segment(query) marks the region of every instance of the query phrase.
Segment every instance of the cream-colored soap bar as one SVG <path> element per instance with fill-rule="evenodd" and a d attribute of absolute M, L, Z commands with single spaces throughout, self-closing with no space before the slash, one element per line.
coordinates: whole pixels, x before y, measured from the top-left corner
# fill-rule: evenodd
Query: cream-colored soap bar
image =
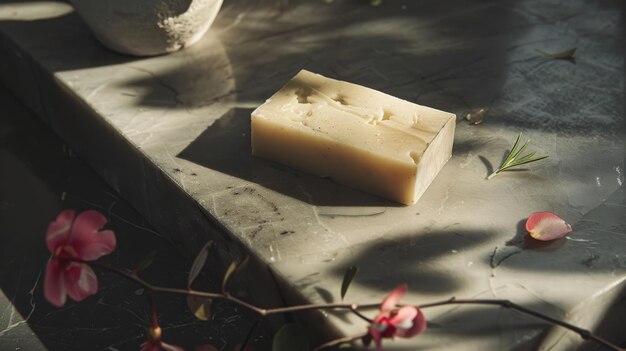
<path fill-rule="evenodd" d="M 251 114 L 252 155 L 266 158 L 320 176 L 329 177 L 337 182 L 405 204 L 416 203 L 451 155 L 455 125 L 455 115 L 409 102 L 362 86 L 329 78 L 303 70 Z"/>

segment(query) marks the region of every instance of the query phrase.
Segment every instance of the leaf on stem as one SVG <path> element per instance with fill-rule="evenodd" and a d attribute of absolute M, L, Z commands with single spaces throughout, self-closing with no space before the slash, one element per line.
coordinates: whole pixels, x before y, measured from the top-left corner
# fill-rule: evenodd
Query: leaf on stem
<path fill-rule="evenodd" d="M 212 299 L 208 298 L 201 297 L 197 296 L 189 295 L 187 297 L 187 305 L 194 315 L 194 316 L 200 320 L 206 321 L 210 318 L 211 314 L 211 309 Z"/>
<path fill-rule="evenodd" d="M 350 285 L 358 272 L 358 268 L 355 266 L 351 266 L 345 271 L 341 287 L 341 296 L 342 302 L 344 298 Z"/>
<path fill-rule="evenodd" d="M 208 257 L 208 252 L 214 241 L 209 240 L 203 247 L 195 258 L 190 270 L 188 278 L 188 288 L 190 287 L 197 277 L 202 270 L 206 261 Z"/>
<path fill-rule="evenodd" d="M 526 141 L 523 146 L 518 149 L 520 143 L 522 138 L 522 133 L 520 132 L 512 148 L 507 156 L 503 162 L 487 179 L 490 179 L 500 173 L 522 165 L 537 161 L 542 160 L 548 157 L 547 155 L 538 157 L 533 156 L 537 153 L 534 152 L 521 156 L 524 150 L 526 149 L 530 142 L 530 140 Z"/>
<path fill-rule="evenodd" d="M 578 48 L 572 48 L 567 50 L 558 52 L 548 52 L 540 49 L 536 49 L 537 51 L 547 57 L 554 59 L 561 59 L 565 60 L 569 59 L 573 59 L 575 53 L 577 49 Z"/>
<path fill-rule="evenodd" d="M 273 337 L 272 351 L 306 351 L 310 350 L 310 344 L 309 337 L 305 331 L 298 325 L 294 323 L 289 323 L 280 328 Z"/>
<path fill-rule="evenodd" d="M 139 272 L 148 268 L 154 261 L 156 257 L 157 253 L 157 251 L 152 251 L 146 256 L 140 262 L 133 271 L 133 274 L 137 274 Z"/>
<path fill-rule="evenodd" d="M 249 259 L 248 255 L 245 259 L 240 262 L 234 261 L 231 262 L 224 275 L 223 280 L 222 287 L 222 291 L 225 292 L 228 283 L 234 273 L 239 271 L 244 268 L 247 264 L 249 260 Z"/>

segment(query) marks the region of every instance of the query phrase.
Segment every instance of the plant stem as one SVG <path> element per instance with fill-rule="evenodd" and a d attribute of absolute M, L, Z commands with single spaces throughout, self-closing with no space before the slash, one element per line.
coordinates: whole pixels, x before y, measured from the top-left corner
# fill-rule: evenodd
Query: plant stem
<path fill-rule="evenodd" d="M 426 308 L 433 307 L 456 304 L 491 305 L 496 305 L 501 307 L 508 308 L 527 314 L 570 330 L 580 335 L 585 340 L 592 340 L 613 350 L 621 351 L 625 350 L 612 343 L 595 335 L 588 330 L 576 326 L 571 324 L 554 318 L 514 303 L 508 300 L 488 299 L 460 299 L 450 298 L 452 299 L 426 304 L 416 306 L 423 309 Z"/>
<path fill-rule="evenodd" d="M 156 329 L 159 328 L 158 319 L 156 308 L 152 292 L 149 291 L 146 295 L 149 311 L 151 318 L 152 329 Z"/>
<path fill-rule="evenodd" d="M 92 262 L 84 262 L 98 268 L 112 272 L 130 280 L 143 287 L 153 293 L 167 293 L 227 300 L 249 309 L 263 317 L 269 315 L 289 313 L 310 310 L 335 310 L 342 309 L 351 311 L 361 318 L 371 323 L 370 319 L 358 312 L 359 309 L 368 309 L 379 308 L 381 304 L 377 303 L 361 304 L 362 305 L 344 303 L 340 304 L 327 304 L 323 305 L 311 304 L 265 309 L 251 304 L 237 298 L 227 293 L 215 293 L 205 292 L 189 289 L 182 289 L 162 287 L 153 285 L 144 280 L 137 275 L 112 266 L 104 265 Z M 601 345 L 605 346 L 614 351 L 623 351 L 625 350 L 598 336 L 587 330 L 516 304 L 508 300 L 496 299 L 460 299 L 453 298 L 449 299 L 415 306 L 421 309 L 450 305 L 472 304 L 475 305 L 494 305 L 519 311 L 520 312 L 543 320 L 570 330 L 578 334 L 585 340 L 592 340 Z M 354 336 L 348 340 L 339 339 L 337 343 L 354 340 Z M 323 347 L 335 346 L 334 343 Z"/>
<path fill-rule="evenodd" d="M 374 322 L 374 320 L 364 315 L 359 311 L 358 310 L 359 306 L 355 304 L 353 304 L 351 310 L 354 314 L 370 324 Z"/>
<path fill-rule="evenodd" d="M 118 268 L 91 262 L 76 261 L 78 262 L 87 263 L 95 267 L 112 272 L 126 278 L 147 289 L 153 292 L 177 294 L 215 299 L 221 299 L 230 301 L 247 308 L 262 316 L 272 315 L 311 310 L 347 309 L 347 310 L 358 309 L 370 309 L 379 307 L 381 303 L 373 303 L 364 305 L 350 304 L 345 303 L 339 304 L 328 304 L 324 305 L 312 304 L 266 309 L 255 306 L 237 298 L 228 293 L 218 293 L 204 292 L 191 289 L 187 289 L 171 288 L 156 286 L 149 283 L 138 276 Z"/>
<path fill-rule="evenodd" d="M 244 351 L 252 336 L 254 331 L 260 323 L 262 321 L 263 317 L 262 316 L 258 318 L 257 319 L 252 326 L 248 332 L 246 337 L 243 343 L 239 349 L 234 351 Z"/>

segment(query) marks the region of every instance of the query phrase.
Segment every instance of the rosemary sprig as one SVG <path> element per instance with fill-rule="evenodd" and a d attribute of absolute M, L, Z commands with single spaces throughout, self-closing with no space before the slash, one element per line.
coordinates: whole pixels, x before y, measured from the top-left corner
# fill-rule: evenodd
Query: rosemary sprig
<path fill-rule="evenodd" d="M 541 160 L 547 158 L 548 155 L 543 156 L 534 158 L 536 152 L 532 152 L 523 156 L 521 156 L 522 153 L 530 143 L 530 140 L 526 141 L 521 148 L 517 149 L 520 143 L 522 136 L 521 131 L 518 135 L 517 139 L 508 155 L 501 165 L 490 175 L 489 175 L 487 179 L 490 179 L 502 172 L 518 166 Z"/>

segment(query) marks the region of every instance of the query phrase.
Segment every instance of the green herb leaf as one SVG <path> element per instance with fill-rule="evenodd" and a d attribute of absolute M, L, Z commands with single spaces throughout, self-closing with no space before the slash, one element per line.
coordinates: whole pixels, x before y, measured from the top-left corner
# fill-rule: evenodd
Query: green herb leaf
<path fill-rule="evenodd" d="M 516 167 L 533 162 L 539 161 L 544 159 L 548 157 L 547 155 L 538 157 L 535 157 L 536 152 L 532 152 L 521 157 L 522 154 L 530 143 L 530 140 L 526 141 L 523 146 L 518 149 L 518 147 L 522 138 L 522 133 L 520 132 L 514 144 L 509 153 L 505 159 L 502 163 L 487 179 L 490 179 L 502 172 L 510 169 Z"/>
<path fill-rule="evenodd" d="M 310 344 L 309 337 L 305 331 L 298 325 L 294 323 L 286 324 L 277 331 L 273 338 L 272 351 L 306 351 L 310 350 Z"/>
<path fill-rule="evenodd" d="M 341 289 L 341 298 L 343 302 L 343 300 L 348 289 L 353 280 L 358 272 L 358 268 L 355 266 L 351 266 L 345 271 L 343 279 Z"/>
<path fill-rule="evenodd" d="M 559 52 L 549 52 L 539 49 L 537 49 L 537 51 L 547 57 L 549 57 L 555 59 L 572 59 L 577 49 L 578 48 L 574 48 Z"/>
<path fill-rule="evenodd" d="M 187 295 L 187 305 L 194 315 L 194 316 L 200 320 L 206 321 L 210 318 L 211 314 L 211 309 L 212 299 L 208 298 L 198 297 L 199 296 Z"/>
<path fill-rule="evenodd" d="M 157 253 L 157 251 L 152 251 L 145 257 L 140 262 L 133 271 L 133 274 L 136 274 L 141 271 L 144 270 L 150 266 L 154 261 L 156 257 Z"/>
<path fill-rule="evenodd" d="M 188 288 L 190 287 L 197 277 L 202 270 L 207 259 L 209 250 L 213 243 L 210 239 L 203 247 L 195 258 L 190 270 L 188 278 Z"/>

